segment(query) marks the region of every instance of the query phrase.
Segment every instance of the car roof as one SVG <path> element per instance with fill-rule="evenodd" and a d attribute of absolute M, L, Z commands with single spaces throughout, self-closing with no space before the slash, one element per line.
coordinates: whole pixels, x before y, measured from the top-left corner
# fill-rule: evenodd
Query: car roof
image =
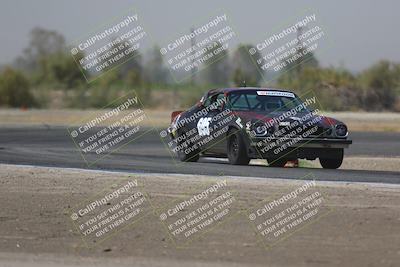
<path fill-rule="evenodd" d="M 209 94 L 222 93 L 228 93 L 238 91 L 250 90 L 255 91 L 263 91 L 261 90 L 270 91 L 275 91 L 288 92 L 292 93 L 294 92 L 285 89 L 271 88 L 253 87 L 238 87 L 234 88 L 223 88 L 213 89 L 208 92 Z"/>

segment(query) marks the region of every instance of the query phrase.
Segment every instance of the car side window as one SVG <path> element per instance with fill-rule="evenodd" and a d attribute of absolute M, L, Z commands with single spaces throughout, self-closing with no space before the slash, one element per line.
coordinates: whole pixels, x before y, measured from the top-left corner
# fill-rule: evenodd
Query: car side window
<path fill-rule="evenodd" d="M 229 104 L 232 109 L 237 110 L 248 110 L 250 109 L 250 105 L 248 100 L 246 94 L 236 93 L 230 95 Z"/>
<path fill-rule="evenodd" d="M 225 96 L 223 93 L 219 93 L 216 99 L 216 101 L 217 101 L 219 102 L 218 107 L 220 107 L 224 106 L 224 102 Z"/>
<path fill-rule="evenodd" d="M 223 93 L 219 93 L 221 94 L 215 94 L 208 97 L 204 103 L 204 106 L 207 107 L 214 103 L 216 103 L 218 101 L 221 103 L 217 106 L 222 106 L 223 101 L 221 100 L 225 97 Z"/>
<path fill-rule="evenodd" d="M 296 103 L 294 98 L 290 99 L 292 98 L 283 98 L 281 99 L 283 103 L 283 104 L 287 110 L 288 110 L 292 109 L 296 107 Z"/>
<path fill-rule="evenodd" d="M 212 102 L 212 97 L 214 96 L 208 96 L 204 102 L 204 104 L 203 102 L 204 107 L 208 107 Z"/>

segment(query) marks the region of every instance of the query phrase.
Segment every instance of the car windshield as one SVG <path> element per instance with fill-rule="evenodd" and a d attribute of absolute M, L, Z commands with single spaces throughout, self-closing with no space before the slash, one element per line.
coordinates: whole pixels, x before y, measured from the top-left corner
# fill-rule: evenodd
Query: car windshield
<path fill-rule="evenodd" d="M 228 104 L 231 110 L 238 111 L 242 111 L 267 112 L 267 113 L 274 112 L 285 112 L 297 107 L 303 103 L 295 94 L 289 92 L 273 91 L 262 91 L 240 91 L 229 93 Z M 308 111 L 305 107 L 298 111 Z"/>

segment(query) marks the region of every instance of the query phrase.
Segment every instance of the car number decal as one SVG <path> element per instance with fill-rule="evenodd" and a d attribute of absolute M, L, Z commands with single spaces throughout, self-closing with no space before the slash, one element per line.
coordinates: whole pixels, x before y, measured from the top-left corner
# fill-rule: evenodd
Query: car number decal
<path fill-rule="evenodd" d="M 210 131 L 209 127 L 210 121 L 213 119 L 210 117 L 206 117 L 204 118 L 200 118 L 197 124 L 197 126 L 198 132 L 200 136 L 205 136 L 210 135 Z"/>
<path fill-rule="evenodd" d="M 241 123 L 241 118 L 237 118 L 236 122 L 238 126 L 241 126 L 239 127 L 243 128 L 243 125 Z"/>

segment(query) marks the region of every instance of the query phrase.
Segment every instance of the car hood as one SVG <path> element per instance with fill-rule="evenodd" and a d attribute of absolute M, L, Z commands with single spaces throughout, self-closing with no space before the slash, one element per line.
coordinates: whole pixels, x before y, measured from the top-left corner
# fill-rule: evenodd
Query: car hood
<path fill-rule="evenodd" d="M 293 116 L 287 116 L 283 115 L 288 112 L 276 112 L 266 113 L 247 111 L 234 111 L 233 113 L 237 116 L 241 118 L 245 123 L 249 121 L 254 122 L 259 121 L 268 122 L 274 119 L 274 118 L 279 120 L 279 122 L 291 122 L 298 121 L 304 123 L 311 121 L 320 117 L 318 121 L 317 125 L 325 127 L 330 127 L 339 124 L 343 124 L 342 122 L 333 118 L 321 115 L 316 113 L 310 112 L 300 112 Z M 304 120 L 301 119 L 304 118 Z"/>

